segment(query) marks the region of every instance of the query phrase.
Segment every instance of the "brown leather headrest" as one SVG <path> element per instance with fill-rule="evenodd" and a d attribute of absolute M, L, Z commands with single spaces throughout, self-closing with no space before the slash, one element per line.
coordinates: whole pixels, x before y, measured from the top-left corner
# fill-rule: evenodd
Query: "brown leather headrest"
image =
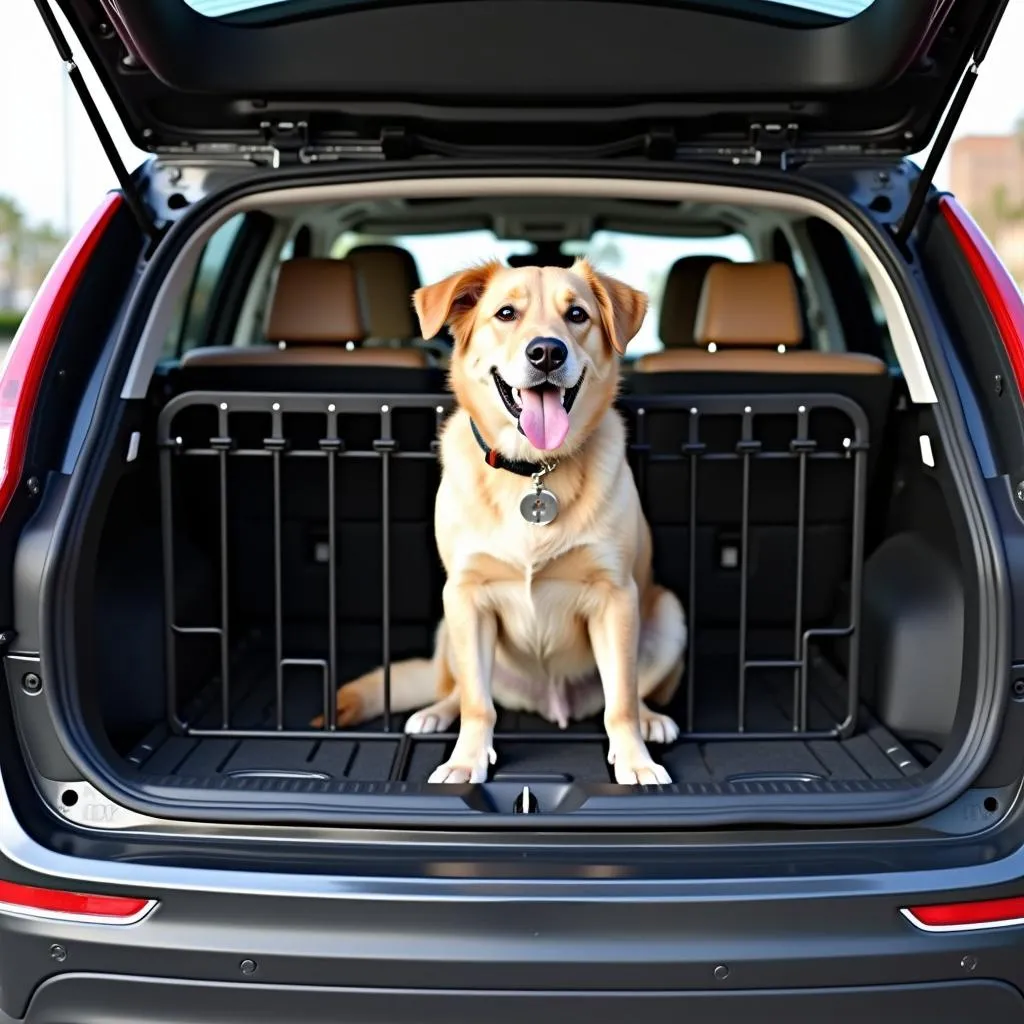
<path fill-rule="evenodd" d="M 672 266 L 667 276 L 662 297 L 659 324 L 659 337 L 665 349 L 691 347 L 695 345 L 694 330 L 704 282 L 708 269 L 719 262 L 730 262 L 724 257 L 702 254 L 679 258 Z"/>
<path fill-rule="evenodd" d="M 359 283 L 355 269 L 348 261 L 322 258 L 296 258 L 281 264 L 267 329 L 268 341 L 304 345 L 341 344 L 348 342 L 362 342 L 366 336 L 363 318 Z"/>
<path fill-rule="evenodd" d="M 707 271 L 698 311 L 695 335 L 698 345 L 736 348 L 784 345 L 790 347 L 799 345 L 804 337 L 797 290 L 791 270 L 783 263 L 762 262 L 758 263 L 722 263 L 714 265 Z"/>
<path fill-rule="evenodd" d="M 418 271 L 412 255 L 401 247 L 381 244 L 356 247 L 349 252 L 346 260 L 353 264 L 362 284 L 367 308 L 368 337 L 375 339 L 404 340 L 417 337 L 418 329 L 413 313 L 412 296 L 420 284 Z"/>

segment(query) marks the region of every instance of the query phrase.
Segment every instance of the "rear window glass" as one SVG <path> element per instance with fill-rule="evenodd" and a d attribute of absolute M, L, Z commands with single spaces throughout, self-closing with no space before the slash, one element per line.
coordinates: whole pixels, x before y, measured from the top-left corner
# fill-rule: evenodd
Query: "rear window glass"
<path fill-rule="evenodd" d="M 874 0 L 761 0 L 761 3 L 782 8 L 795 8 L 842 19 L 849 19 L 861 13 L 871 6 Z"/>
<path fill-rule="evenodd" d="M 755 258 L 748 238 L 738 234 L 707 238 L 685 238 L 643 235 L 599 230 L 586 242 L 572 241 L 563 243 L 562 250 L 566 255 L 587 255 L 598 269 L 649 293 L 650 309 L 641 330 L 629 346 L 627 357 L 631 359 L 663 348 L 658 333 L 661 297 L 669 270 L 679 257 L 698 254 L 722 255 L 736 262 L 749 262 Z M 349 233 L 340 235 L 329 254 L 336 258 L 344 257 L 355 245 L 384 243 L 401 246 L 413 255 L 423 284 L 436 281 L 467 266 L 494 258 L 504 261 L 510 256 L 529 253 L 534 249 L 527 242 L 498 239 L 491 231 L 480 230 L 434 235 L 409 235 L 378 237 Z"/>
<path fill-rule="evenodd" d="M 211 307 L 211 301 L 245 217 L 239 214 L 229 220 L 215 232 L 206 244 L 190 285 L 176 311 L 172 325 L 165 340 L 163 355 L 168 356 L 178 356 L 191 349 L 207 343 L 205 339 L 210 326 L 210 321 L 216 310 Z"/>
<path fill-rule="evenodd" d="M 758 0 L 764 7 L 776 9 L 776 13 L 782 14 L 786 8 L 842 19 L 852 18 L 867 9 L 876 0 Z M 267 7 L 278 7 L 286 5 L 295 9 L 307 6 L 302 0 L 186 0 L 189 6 L 199 13 L 209 17 L 223 17 Z M 334 6 L 341 7 L 352 0 L 338 0 Z M 676 2 L 685 5 L 688 0 L 676 0 Z M 376 0 L 381 5 L 388 0 Z M 318 4 L 318 9 L 323 9 L 324 5 Z"/>

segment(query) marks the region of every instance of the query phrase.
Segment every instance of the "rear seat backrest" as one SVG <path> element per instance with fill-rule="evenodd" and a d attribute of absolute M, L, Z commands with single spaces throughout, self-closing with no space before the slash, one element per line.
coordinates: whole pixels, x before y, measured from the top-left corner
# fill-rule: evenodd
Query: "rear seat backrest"
<path fill-rule="evenodd" d="M 659 319 L 659 336 L 665 350 L 694 347 L 696 322 L 705 279 L 710 268 L 720 263 L 730 262 L 726 257 L 703 254 L 679 258 L 670 268 L 664 287 Z"/>
<path fill-rule="evenodd" d="M 422 368 L 428 364 L 425 354 L 414 349 L 364 349 L 359 347 L 366 337 L 358 276 L 353 265 L 349 261 L 317 258 L 298 258 L 281 264 L 267 328 L 268 345 L 194 348 L 182 358 L 182 370 L 199 367 L 286 366 L 314 365 L 321 366 L 364 366 Z"/>
<path fill-rule="evenodd" d="M 347 259 L 354 267 L 361 283 L 366 304 L 367 342 L 407 342 L 419 335 L 413 312 L 412 295 L 420 285 L 419 276 L 414 259 L 408 251 L 398 246 L 380 244 L 357 246 L 349 252 Z"/>
<path fill-rule="evenodd" d="M 791 271 L 783 263 L 716 263 L 707 271 L 698 309 L 695 331 L 696 348 L 671 350 L 639 359 L 636 369 L 641 372 L 699 372 L 870 375 L 887 374 L 887 367 L 881 360 L 859 353 L 835 353 L 798 349 L 804 343 L 803 324 L 796 285 Z"/>

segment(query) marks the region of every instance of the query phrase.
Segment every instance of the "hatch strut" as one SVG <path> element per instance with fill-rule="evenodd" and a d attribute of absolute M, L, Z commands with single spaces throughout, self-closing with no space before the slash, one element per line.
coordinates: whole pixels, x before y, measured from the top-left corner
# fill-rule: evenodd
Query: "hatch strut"
<path fill-rule="evenodd" d="M 916 182 L 903 217 L 896 230 L 895 237 L 897 242 L 902 245 L 908 240 L 921 214 L 939 164 L 950 142 L 954 131 L 978 77 L 980 66 L 987 53 L 996 30 L 1010 0 L 999 0 L 995 14 L 984 35 L 978 44 L 936 134 L 931 150 Z"/>
<path fill-rule="evenodd" d="M 89 91 L 81 71 L 74 59 L 70 45 L 47 0 L 35 0 L 37 8 L 52 39 L 69 78 L 84 107 L 88 118 L 113 169 L 127 204 L 145 236 L 152 241 L 158 238 L 158 230 L 142 199 L 137 187 L 125 165 Z"/>

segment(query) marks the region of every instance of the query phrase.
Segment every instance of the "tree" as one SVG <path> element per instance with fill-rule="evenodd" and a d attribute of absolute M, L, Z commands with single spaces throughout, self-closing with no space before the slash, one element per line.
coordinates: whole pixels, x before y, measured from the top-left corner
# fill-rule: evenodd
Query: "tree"
<path fill-rule="evenodd" d="M 23 278 L 23 284 L 34 289 L 42 281 L 57 258 L 67 239 L 65 234 L 47 222 L 23 229 L 21 250 L 19 260 Z"/>
<path fill-rule="evenodd" d="M 21 270 L 21 256 L 25 224 L 24 214 L 16 202 L 10 197 L 0 196 L 0 310 L 13 308 Z"/>

